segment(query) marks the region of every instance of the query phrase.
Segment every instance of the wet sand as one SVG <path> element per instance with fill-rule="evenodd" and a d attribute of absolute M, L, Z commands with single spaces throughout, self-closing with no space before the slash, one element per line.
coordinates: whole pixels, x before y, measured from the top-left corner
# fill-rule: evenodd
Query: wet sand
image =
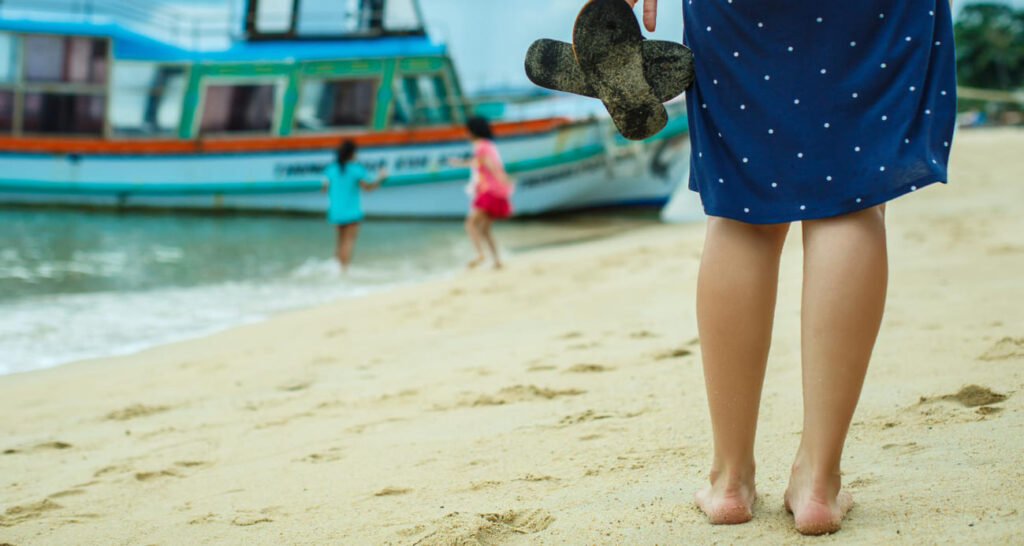
<path fill-rule="evenodd" d="M 692 300 L 704 226 L 663 226 L 566 247 L 544 248 L 517 258 L 502 272 L 481 271 L 277 317 L 265 322 L 132 355 L 0 378 L 0 544 L 584 544 L 763 543 L 1014 543 L 1024 531 L 1024 320 L 1024 131 L 961 131 L 949 186 L 932 186 L 894 202 L 889 210 L 892 279 L 886 319 L 846 451 L 844 480 L 858 502 L 839 535 L 817 539 L 801 538 L 781 505 L 785 481 L 800 429 L 799 322 L 800 231 L 795 229 L 785 252 L 778 313 L 758 439 L 760 497 L 752 524 L 710 527 L 690 501 L 706 472 L 711 450 Z"/>

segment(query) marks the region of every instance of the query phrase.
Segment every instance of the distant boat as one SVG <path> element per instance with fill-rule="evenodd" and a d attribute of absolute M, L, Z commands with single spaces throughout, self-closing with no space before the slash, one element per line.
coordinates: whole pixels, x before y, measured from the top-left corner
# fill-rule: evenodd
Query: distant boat
<path fill-rule="evenodd" d="M 244 0 L 237 21 L 220 30 L 225 43 L 212 47 L 201 39 L 207 31 L 186 26 L 181 34 L 194 40 L 190 45 L 168 35 L 188 24 L 180 14 L 162 21 L 131 1 L 78 0 L 76 11 L 45 9 L 49 2 L 8 0 L 0 5 L 0 204 L 134 208 L 301 212 L 322 212 L 327 199 L 320 191 L 320 174 L 341 139 L 352 138 L 363 147 L 359 159 L 371 169 L 386 166 L 391 174 L 382 189 L 366 196 L 363 206 L 371 217 L 458 217 L 466 211 L 468 170 L 448 167 L 447 158 L 469 155 L 463 124 L 467 116 L 483 112 L 494 120 L 499 147 L 519 188 L 513 197 L 516 213 L 525 215 L 602 206 L 664 203 L 678 186 L 688 167 L 687 121 L 681 101 L 669 105 L 671 120 L 666 130 L 641 144 L 623 140 L 603 112 L 579 113 L 569 97 L 552 95 L 482 101 L 465 98 L 447 48 L 427 36 L 417 0 L 370 0 L 338 1 L 333 13 L 315 13 L 326 4 L 292 0 Z"/>

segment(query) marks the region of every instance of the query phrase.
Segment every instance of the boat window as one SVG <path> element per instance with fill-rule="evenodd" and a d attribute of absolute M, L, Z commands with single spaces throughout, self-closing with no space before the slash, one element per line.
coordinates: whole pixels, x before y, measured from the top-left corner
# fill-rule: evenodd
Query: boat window
<path fill-rule="evenodd" d="M 17 70 L 18 48 L 19 42 L 15 36 L 7 33 L 0 33 L 0 83 L 12 83 L 16 81 L 17 77 Z"/>
<path fill-rule="evenodd" d="M 207 85 L 200 130 L 203 134 L 241 132 L 270 132 L 273 127 L 275 108 L 276 84 L 243 84 L 239 85 Z"/>
<path fill-rule="evenodd" d="M 261 34 L 284 34 L 292 31 L 294 12 L 296 5 L 292 0 L 260 0 L 256 8 L 256 31 Z"/>
<path fill-rule="evenodd" d="M 9 90 L 0 90 L 0 131 L 9 132 L 12 130 L 13 126 L 14 99 L 14 92 Z"/>
<path fill-rule="evenodd" d="M 91 84 L 102 84 L 106 82 L 108 67 L 108 40 L 95 38 L 43 35 L 29 35 L 24 38 L 25 62 L 25 79 L 29 82 L 53 82 Z"/>
<path fill-rule="evenodd" d="M 301 93 L 301 100 L 296 111 L 296 123 L 300 129 L 317 130 L 345 127 L 363 127 L 369 125 L 372 120 L 377 89 L 377 79 L 342 79 L 340 80 L 315 80 L 303 82 Z"/>
<path fill-rule="evenodd" d="M 187 86 L 187 70 L 180 66 L 166 66 L 137 63 L 117 63 L 114 67 L 112 79 L 110 118 L 112 128 L 115 133 L 133 135 L 164 135 L 176 133 L 183 113 L 183 102 Z"/>
<path fill-rule="evenodd" d="M 97 135 L 103 132 L 105 105 L 106 99 L 103 95 L 74 93 L 38 92 L 26 92 L 24 96 L 23 119 L 23 127 L 25 132 L 60 134 L 80 134 Z"/>
<path fill-rule="evenodd" d="M 395 106 L 393 116 L 393 123 L 400 125 L 420 125 L 443 124 L 450 123 L 452 119 L 452 111 L 445 81 L 441 75 L 409 75 L 396 80 L 395 99 Z"/>

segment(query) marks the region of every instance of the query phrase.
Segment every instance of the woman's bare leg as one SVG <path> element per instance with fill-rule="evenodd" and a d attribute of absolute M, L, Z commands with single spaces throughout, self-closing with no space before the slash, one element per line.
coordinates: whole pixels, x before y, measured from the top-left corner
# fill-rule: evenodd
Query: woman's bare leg
<path fill-rule="evenodd" d="M 487 244 L 493 258 L 495 268 L 498 269 L 502 268 L 502 264 L 496 244 L 491 231 L 491 228 L 493 224 L 493 220 L 488 214 L 482 214 L 481 223 L 481 231 L 483 238 Z"/>
<path fill-rule="evenodd" d="M 882 318 L 887 288 L 887 251 L 883 206 L 837 217 L 804 222 L 804 275 L 802 317 L 802 356 L 804 419 L 803 434 L 785 497 L 786 506 L 794 513 L 797 530 L 806 534 L 822 534 L 838 531 L 843 517 L 852 505 L 852 498 L 841 490 L 840 461 L 844 443 L 858 400 Z"/>
<path fill-rule="evenodd" d="M 710 474 L 710 484 L 696 494 L 696 502 L 714 524 L 742 523 L 749 520 L 755 495 L 753 451 L 759 405 L 774 318 L 780 255 L 790 224 L 754 225 L 712 216 L 708 221 L 707 234 L 698 281 L 697 310 L 705 379 L 714 439 L 714 458 Z"/>
<path fill-rule="evenodd" d="M 483 236 L 480 225 L 483 212 L 477 209 L 473 208 L 466 217 L 465 224 L 466 231 L 473 245 L 476 252 L 476 256 L 466 264 L 469 268 L 473 268 L 481 264 L 485 259 L 483 246 L 482 242 Z"/>

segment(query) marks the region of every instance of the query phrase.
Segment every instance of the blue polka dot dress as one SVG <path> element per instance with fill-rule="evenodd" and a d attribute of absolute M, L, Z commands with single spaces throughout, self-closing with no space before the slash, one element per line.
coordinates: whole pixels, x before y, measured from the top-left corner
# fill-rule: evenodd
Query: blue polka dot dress
<path fill-rule="evenodd" d="M 807 0 L 768 2 L 761 0 L 684 0 L 685 40 L 696 56 L 696 81 L 687 94 L 692 147 L 690 189 L 699 192 L 707 214 L 754 223 L 777 223 L 834 216 L 876 205 L 936 182 L 944 182 L 955 122 L 956 86 L 951 11 L 947 0 L 862 0 L 856 3 Z"/>

